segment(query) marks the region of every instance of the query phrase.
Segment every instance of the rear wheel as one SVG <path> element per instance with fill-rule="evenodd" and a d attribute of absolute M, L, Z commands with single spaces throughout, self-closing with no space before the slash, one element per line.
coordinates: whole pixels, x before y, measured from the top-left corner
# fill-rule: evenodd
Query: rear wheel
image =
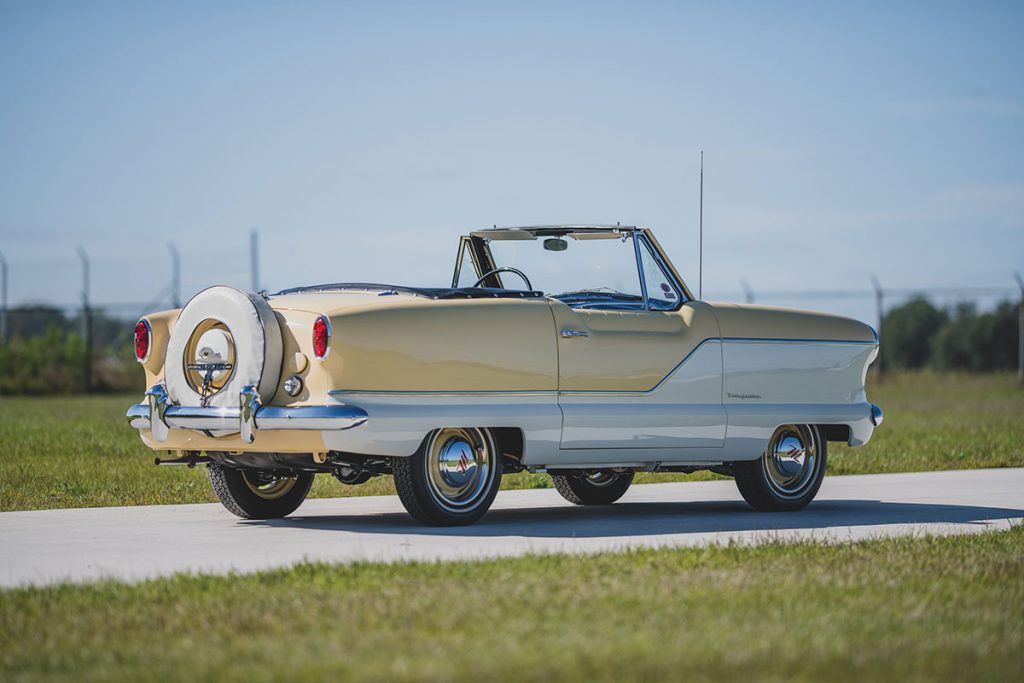
<path fill-rule="evenodd" d="M 492 503 L 500 485 L 502 465 L 493 436 L 488 430 L 473 428 L 444 428 L 430 434 L 417 453 L 410 457 L 395 458 L 393 464 L 394 479 L 399 498 L 410 515 L 422 524 L 433 526 L 451 526 L 471 524 L 484 515 Z"/>
<path fill-rule="evenodd" d="M 793 511 L 801 509 L 810 503 L 816 495 L 824 478 L 827 456 L 827 446 L 816 426 L 810 425 L 783 425 L 775 431 L 764 454 L 756 460 L 734 463 L 733 469 L 737 487 L 749 505 L 759 511 Z"/>
<path fill-rule="evenodd" d="M 577 505 L 607 505 L 613 503 L 623 496 L 630 486 L 635 474 L 631 471 L 625 472 L 599 471 L 588 474 L 580 475 L 551 475 L 554 486 L 561 496 L 568 501 Z"/>
<path fill-rule="evenodd" d="M 208 474 L 214 490 L 224 507 L 237 516 L 246 519 L 268 519 L 285 517 L 296 510 L 308 494 L 313 481 L 314 473 L 297 473 L 293 475 L 283 476 L 256 470 L 235 469 L 211 462 L 208 466 Z"/>

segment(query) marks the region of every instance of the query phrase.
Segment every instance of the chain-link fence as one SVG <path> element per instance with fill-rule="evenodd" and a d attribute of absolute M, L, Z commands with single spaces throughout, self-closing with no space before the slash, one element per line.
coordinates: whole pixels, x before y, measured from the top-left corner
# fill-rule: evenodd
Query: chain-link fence
<path fill-rule="evenodd" d="M 0 304 L 0 394 L 37 394 L 135 390 L 142 384 L 141 372 L 134 360 L 131 335 L 135 321 L 144 313 L 177 307 L 182 300 L 176 277 L 149 301 L 95 303 L 88 301 L 88 280 L 84 282 L 81 303 L 8 305 L 6 301 L 6 263 L 0 258 L 4 278 Z M 887 367 L 909 367 L 901 358 L 911 358 L 900 345 L 913 345 L 913 336 L 940 335 L 941 321 L 929 327 L 887 330 L 888 325 L 899 322 L 892 314 L 916 300 L 925 299 L 950 328 L 962 327 L 986 314 L 999 317 L 993 322 L 982 321 L 992 329 L 986 342 L 976 333 L 969 342 L 977 347 L 964 353 L 986 354 L 998 362 L 985 364 L 956 361 L 956 354 L 948 354 L 954 361 L 942 360 L 939 366 L 954 369 L 1002 369 L 1016 366 L 1020 381 L 1024 384 L 1024 283 L 1019 278 L 1004 285 L 971 285 L 936 288 L 885 288 L 876 279 L 871 288 L 835 290 L 757 290 L 744 281 L 740 290 L 733 292 L 711 292 L 709 298 L 759 304 L 849 312 L 852 301 L 859 312 L 874 310 L 873 324 L 882 336 L 883 352 L 873 369 L 877 374 Z M 1016 324 L 1007 321 L 1007 316 L 1016 317 Z"/>

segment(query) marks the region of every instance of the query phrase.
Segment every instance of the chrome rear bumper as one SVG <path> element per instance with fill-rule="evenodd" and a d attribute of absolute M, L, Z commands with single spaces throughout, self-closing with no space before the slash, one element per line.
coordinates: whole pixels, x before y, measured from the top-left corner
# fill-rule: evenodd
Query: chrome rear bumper
<path fill-rule="evenodd" d="M 172 404 L 163 386 L 158 384 L 146 391 L 146 403 L 132 405 L 125 414 L 130 425 L 139 430 L 151 430 L 155 441 L 162 442 L 166 440 L 170 429 L 181 429 L 201 431 L 238 431 L 243 441 L 251 444 L 254 440 L 256 431 L 281 430 L 344 430 L 364 424 L 368 418 L 367 413 L 359 408 L 342 404 L 288 407 L 262 405 L 254 387 L 244 387 L 240 393 L 238 407 L 215 407 L 181 406 Z"/>

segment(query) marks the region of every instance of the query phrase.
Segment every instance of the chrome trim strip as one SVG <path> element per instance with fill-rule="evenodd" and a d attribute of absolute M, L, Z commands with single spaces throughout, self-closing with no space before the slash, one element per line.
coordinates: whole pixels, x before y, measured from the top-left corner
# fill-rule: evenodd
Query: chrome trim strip
<path fill-rule="evenodd" d="M 456 390 L 426 391 L 380 390 L 331 390 L 327 392 L 330 397 L 349 396 L 434 396 L 439 397 L 454 396 L 545 396 L 558 394 L 558 390 L 521 390 L 499 391 L 469 390 L 462 391 Z"/>
<path fill-rule="evenodd" d="M 756 338 L 728 337 L 724 337 L 720 340 L 724 342 L 747 343 L 805 343 L 828 344 L 861 345 L 877 345 L 877 341 L 843 340 L 807 339 Z"/>

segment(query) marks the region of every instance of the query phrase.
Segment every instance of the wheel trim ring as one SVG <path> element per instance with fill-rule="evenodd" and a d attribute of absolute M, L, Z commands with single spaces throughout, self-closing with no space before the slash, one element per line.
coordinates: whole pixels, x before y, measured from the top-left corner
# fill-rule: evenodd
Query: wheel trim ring
<path fill-rule="evenodd" d="M 242 473 L 242 478 L 248 488 L 256 495 L 262 499 L 267 500 L 276 500 L 286 495 L 293 489 L 297 482 L 297 477 L 275 477 L 266 482 L 261 482 L 250 479 L 249 473 L 243 470 Z"/>
<path fill-rule="evenodd" d="M 804 425 L 783 425 L 776 430 L 761 460 L 766 481 L 775 495 L 785 499 L 797 499 L 804 495 L 815 479 L 819 465 L 819 438 L 816 431 Z M 798 449 L 799 453 L 793 452 L 794 447 Z"/>
<path fill-rule="evenodd" d="M 231 364 L 231 369 L 225 372 L 211 382 L 209 387 L 210 391 L 207 397 L 211 397 L 219 393 L 223 388 L 229 384 L 235 373 L 235 341 L 231 331 L 223 321 L 213 318 L 207 318 L 200 322 L 193 330 L 186 343 L 182 361 L 184 376 L 189 387 L 196 393 L 202 395 L 203 374 L 196 370 L 190 370 L 187 366 L 192 363 L 198 362 L 197 353 L 199 343 L 205 333 L 216 330 L 225 334 L 228 344 L 228 355 L 227 362 Z"/>
<path fill-rule="evenodd" d="M 475 508 L 486 496 L 496 472 L 494 460 L 495 449 L 489 435 L 478 429 L 445 428 L 432 434 L 426 448 L 426 476 L 427 490 L 438 505 L 449 512 L 466 512 Z M 472 460 L 464 465 L 468 476 L 462 484 L 449 471 L 446 478 L 445 466 L 452 464 L 451 457 L 457 454 Z"/>

